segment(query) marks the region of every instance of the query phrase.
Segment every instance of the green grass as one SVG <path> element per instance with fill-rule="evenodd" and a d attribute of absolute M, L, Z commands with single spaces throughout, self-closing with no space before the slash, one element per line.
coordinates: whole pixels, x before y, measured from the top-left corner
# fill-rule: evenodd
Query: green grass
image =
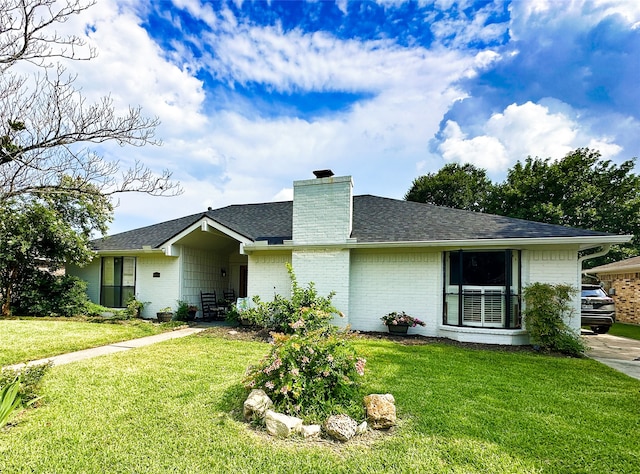
<path fill-rule="evenodd" d="M 49 357 L 60 354 L 150 335 L 156 334 L 165 330 L 162 326 L 139 320 L 132 320 L 115 323 L 89 323 L 82 321 L 63 318 L 25 318 L 21 319 L 0 319 L 0 367 L 12 364 Z"/>
<path fill-rule="evenodd" d="M 617 322 L 611 328 L 609 332 L 610 335 L 625 337 L 637 340 L 640 340 L 640 325 L 621 323 Z"/>
<path fill-rule="evenodd" d="M 589 359 L 572 359 L 525 353 L 464 349 L 444 344 L 405 346 L 383 340 L 358 340 L 358 351 L 368 359 L 365 392 L 394 394 L 400 423 L 392 433 L 376 437 L 369 445 L 355 440 L 345 444 L 278 441 L 256 432 L 240 420 L 244 391 L 240 383 L 246 367 L 268 352 L 268 344 L 232 341 L 209 335 L 185 338 L 53 368 L 46 376 L 43 387 L 44 406 L 24 413 L 9 430 L 0 431 L 0 464 L 2 472 L 73 473 L 95 472 L 126 473 L 202 473 L 223 472 L 368 473 L 391 472 L 503 473 L 640 472 L 639 430 L 640 382 Z"/>

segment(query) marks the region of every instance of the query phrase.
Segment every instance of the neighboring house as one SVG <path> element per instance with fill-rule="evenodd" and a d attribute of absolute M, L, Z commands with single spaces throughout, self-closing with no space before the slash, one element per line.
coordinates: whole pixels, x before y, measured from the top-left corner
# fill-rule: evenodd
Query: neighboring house
<path fill-rule="evenodd" d="M 285 263 L 291 263 L 300 285 L 313 281 L 321 295 L 335 290 L 334 305 L 346 315 L 336 323 L 349 324 L 353 330 L 386 331 L 379 318 L 390 311 L 404 311 L 427 322 L 426 326 L 412 329 L 415 333 L 464 341 L 506 344 L 528 344 L 528 336 L 522 326 L 520 298 L 523 286 L 533 282 L 566 283 L 579 287 L 581 267 L 578 251 L 629 241 L 628 237 L 367 195 L 352 196 L 352 177 L 335 177 L 317 172 L 320 178 L 294 182 L 294 201 L 228 206 L 95 240 L 98 257 L 85 268 L 72 267 L 67 270 L 87 281 L 90 300 L 114 307 L 123 307 L 127 295 L 135 293 L 139 300 L 151 302 L 144 308 L 143 317 L 152 318 L 160 307 L 173 306 L 178 298 L 199 305 L 200 292 L 234 289 L 239 297 L 258 295 L 264 300 L 271 300 L 276 293 L 289 296 L 291 287 Z M 568 324 L 579 331 L 580 318 L 575 316 Z M 575 297 L 575 310 L 579 314 L 579 297 Z"/>
<path fill-rule="evenodd" d="M 616 290 L 612 296 L 615 302 L 616 316 L 616 321 L 625 323 L 640 324 L 640 257 L 634 257 L 625 260 L 595 267 L 583 272 L 590 275 L 595 275 L 607 291 Z"/>

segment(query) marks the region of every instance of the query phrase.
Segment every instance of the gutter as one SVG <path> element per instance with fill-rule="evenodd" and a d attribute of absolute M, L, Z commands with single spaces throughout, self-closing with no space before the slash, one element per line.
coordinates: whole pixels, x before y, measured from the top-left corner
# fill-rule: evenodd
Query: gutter
<path fill-rule="evenodd" d="M 425 248 L 454 249 L 463 247 L 484 248 L 525 248 L 531 246 L 555 246 L 576 245 L 580 251 L 596 247 L 607 246 L 607 253 L 610 245 L 626 243 L 631 239 L 632 235 L 606 235 L 604 236 L 560 237 L 550 237 L 499 239 L 475 239 L 453 240 L 421 241 L 377 242 L 359 242 L 355 239 L 348 239 L 341 242 L 314 244 L 297 244 L 291 240 L 279 245 L 269 245 L 265 242 L 255 242 L 244 244 L 241 249 L 241 253 L 246 254 L 256 251 L 291 250 L 298 249 L 325 249 L 332 248 L 336 249 L 399 248 Z M 593 256 L 585 256 L 585 259 L 600 255 L 593 254 Z"/>

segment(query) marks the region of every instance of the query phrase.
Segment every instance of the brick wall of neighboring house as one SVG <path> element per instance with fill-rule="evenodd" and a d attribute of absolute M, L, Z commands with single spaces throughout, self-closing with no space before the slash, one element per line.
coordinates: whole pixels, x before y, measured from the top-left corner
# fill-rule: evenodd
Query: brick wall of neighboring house
<path fill-rule="evenodd" d="M 605 290 L 609 291 L 612 288 L 616 289 L 613 298 L 615 302 L 616 314 L 616 320 L 619 322 L 635 324 L 640 324 L 640 273 L 619 273 L 617 274 L 598 274 L 598 277 L 604 285 Z"/>

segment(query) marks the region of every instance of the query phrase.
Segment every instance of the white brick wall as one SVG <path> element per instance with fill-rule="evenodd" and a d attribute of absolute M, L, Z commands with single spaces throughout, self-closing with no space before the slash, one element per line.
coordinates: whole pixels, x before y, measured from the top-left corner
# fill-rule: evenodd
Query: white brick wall
<path fill-rule="evenodd" d="M 297 244 L 319 244 L 337 242 L 343 242 L 350 237 L 352 217 L 352 193 L 353 183 L 350 176 L 298 181 L 294 182 L 293 223 L 293 241 Z"/>
<path fill-rule="evenodd" d="M 309 282 L 313 282 L 320 296 L 326 296 L 331 292 L 335 292 L 332 302 L 337 309 L 345 314 L 345 318 L 334 318 L 334 324 L 341 326 L 347 325 L 349 318 L 350 259 L 349 250 L 295 250 L 292 255 L 292 262 L 295 274 L 299 285 L 306 286 Z"/>
<path fill-rule="evenodd" d="M 136 286 L 136 295 L 139 300 L 145 302 L 150 302 L 143 309 L 142 318 L 156 318 L 156 312 L 160 309 L 169 306 L 175 310 L 177 305 L 176 302 L 180 296 L 180 274 L 179 270 L 180 266 L 179 258 L 160 256 L 140 256 L 136 258 L 137 263 Z M 154 279 L 153 274 L 156 272 L 160 273 L 160 277 Z"/>
<path fill-rule="evenodd" d="M 286 267 L 286 263 L 291 263 L 291 252 L 261 252 L 248 257 L 248 297 L 252 297 L 257 294 L 264 301 L 272 301 L 275 293 L 288 298 L 291 294 L 291 282 Z"/>
<path fill-rule="evenodd" d="M 524 250 L 522 253 L 522 265 L 523 287 L 536 282 L 554 284 L 568 284 L 579 290 L 580 286 L 580 282 L 578 278 L 578 248 L 572 249 L 540 250 Z M 574 316 L 567 322 L 574 330 L 579 331 L 580 327 L 580 296 L 578 291 L 573 302 Z"/>
<path fill-rule="evenodd" d="M 426 322 L 425 328 L 420 326 L 410 329 L 411 333 L 436 336 L 442 316 L 442 252 L 417 251 L 353 251 L 351 258 L 350 298 L 349 321 L 353 329 L 373 331 L 386 331 L 386 327 L 379 319 L 384 315 L 393 311 L 403 311 Z"/>

